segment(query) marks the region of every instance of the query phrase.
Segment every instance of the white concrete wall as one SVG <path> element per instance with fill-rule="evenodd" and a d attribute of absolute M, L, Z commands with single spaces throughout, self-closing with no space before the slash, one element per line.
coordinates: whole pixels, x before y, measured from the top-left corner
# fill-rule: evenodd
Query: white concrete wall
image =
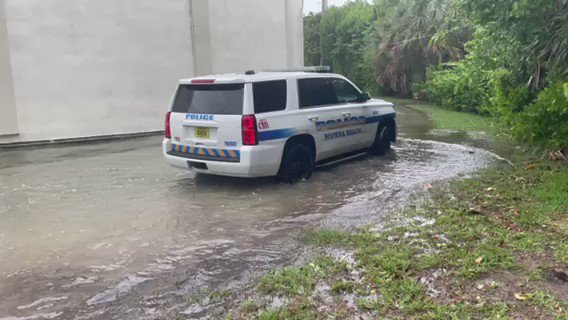
<path fill-rule="evenodd" d="M 21 134 L 18 140 L 37 140 L 162 130 L 164 113 L 177 80 L 194 74 L 192 52 L 188 0 L 66 0 L 5 0 L 16 100 Z"/>
<path fill-rule="evenodd" d="M 287 0 L 287 13 L 286 11 L 287 19 L 287 66 L 294 67 L 300 67 L 304 66 L 304 41 L 303 37 L 304 33 L 303 26 L 303 0 Z"/>
<path fill-rule="evenodd" d="M 206 75 L 212 73 L 213 59 L 211 51 L 211 45 L 209 1 L 195 0 L 190 0 L 190 8 L 192 24 L 192 30 L 193 52 L 195 71 L 195 75 Z"/>
<path fill-rule="evenodd" d="M 303 30 L 302 7 L 302 0 L 208 0 L 210 16 L 209 15 L 211 45 L 212 67 L 213 73 L 234 72 L 242 72 L 248 69 L 260 70 L 268 68 L 303 65 L 303 32 L 297 32 Z M 294 46 L 295 41 L 290 40 L 299 38 L 300 46 Z"/>
<path fill-rule="evenodd" d="M 303 65 L 303 35 L 302 0 L 15 0 L 0 0 L 4 2 L 8 38 L 2 35 L 2 16 L 0 11 L 0 105 L 0 128 L 6 128 L 13 133 L 19 128 L 19 136 L 0 136 L 0 143 L 81 137 L 162 130 L 163 116 L 178 79 L 208 73 L 244 72 L 244 70 Z M 9 86 L 13 75 L 13 91 Z"/>
<path fill-rule="evenodd" d="M 9 44 L 4 9 L 4 0 L 0 0 L 0 136 L 5 135 L 10 135 L 18 133 L 17 113 L 16 109 L 12 75 L 12 69 L 11 65 Z"/>

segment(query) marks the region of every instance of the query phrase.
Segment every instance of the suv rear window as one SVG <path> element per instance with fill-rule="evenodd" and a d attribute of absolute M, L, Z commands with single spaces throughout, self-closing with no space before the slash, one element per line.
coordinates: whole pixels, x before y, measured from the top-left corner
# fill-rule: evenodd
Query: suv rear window
<path fill-rule="evenodd" d="M 180 85 L 172 107 L 172 112 L 185 113 L 209 114 L 230 115 L 238 115 L 242 114 L 243 108 L 243 100 L 244 84 L 218 84 L 214 85 Z"/>
<path fill-rule="evenodd" d="M 253 89 L 254 107 L 255 113 L 262 113 L 283 110 L 286 108 L 287 96 L 287 89 L 286 80 L 279 80 L 275 81 L 257 82 L 253 83 Z"/>

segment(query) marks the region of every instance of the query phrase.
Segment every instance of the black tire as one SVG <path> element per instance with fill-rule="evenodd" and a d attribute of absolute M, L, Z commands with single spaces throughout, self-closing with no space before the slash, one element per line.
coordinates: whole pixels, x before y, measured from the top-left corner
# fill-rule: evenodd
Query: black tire
<path fill-rule="evenodd" d="M 303 179 L 308 179 L 312 174 L 314 166 L 314 160 L 311 149 L 302 144 L 293 144 L 285 147 L 284 153 L 279 171 L 277 176 L 280 181 L 291 183 Z"/>
<path fill-rule="evenodd" d="M 391 137 L 393 130 L 387 125 L 379 125 L 375 139 L 373 145 L 369 149 L 369 153 L 377 155 L 383 155 L 387 153 L 387 152 L 391 150 L 391 141 L 392 137 Z"/>

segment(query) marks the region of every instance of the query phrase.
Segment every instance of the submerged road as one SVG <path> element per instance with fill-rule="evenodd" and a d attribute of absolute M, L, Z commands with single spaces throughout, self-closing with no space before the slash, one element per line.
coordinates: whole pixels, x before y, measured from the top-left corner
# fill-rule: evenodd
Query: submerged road
<path fill-rule="evenodd" d="M 304 249 L 294 236 L 306 227 L 322 225 L 333 228 L 343 228 L 401 220 L 400 211 L 433 183 L 473 173 L 480 168 L 500 164 L 499 158 L 463 137 L 429 135 L 429 122 L 424 114 L 405 107 L 397 107 L 400 139 L 392 153 L 384 157 L 369 156 L 316 172 L 310 180 L 292 185 L 278 183 L 271 179 L 238 179 L 191 174 L 168 167 L 163 160 L 160 147 L 161 137 L 155 137 L 82 145 L 0 151 L 0 320 L 45 319 L 158 319 L 178 310 L 188 316 L 198 316 L 201 310 L 192 309 L 186 296 L 205 287 L 235 290 L 265 270 L 294 261 Z"/>

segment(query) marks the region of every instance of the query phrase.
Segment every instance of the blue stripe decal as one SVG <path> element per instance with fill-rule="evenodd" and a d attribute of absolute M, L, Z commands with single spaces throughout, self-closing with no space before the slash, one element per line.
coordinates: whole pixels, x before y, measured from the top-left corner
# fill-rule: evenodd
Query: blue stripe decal
<path fill-rule="evenodd" d="M 234 150 L 235 153 L 237 158 L 240 159 L 240 151 L 238 150 Z"/>
<path fill-rule="evenodd" d="M 207 149 L 208 148 L 202 148 L 206 156 L 211 156 Z"/>
<path fill-rule="evenodd" d="M 216 149 L 212 149 L 216 157 L 220 157 L 220 154 L 218 150 Z"/>
<path fill-rule="evenodd" d="M 231 156 L 228 151 L 229 150 L 222 149 L 221 151 L 224 153 L 225 157 L 226 157 L 230 158 Z"/>
<path fill-rule="evenodd" d="M 380 116 L 371 116 L 373 117 L 368 117 L 366 118 L 366 122 L 365 122 L 366 124 L 377 123 L 379 122 Z"/>
<path fill-rule="evenodd" d="M 366 118 L 366 124 L 376 123 L 380 122 L 380 120 L 390 119 L 394 119 L 396 116 L 396 114 L 392 113 L 390 114 L 386 114 L 369 117 Z"/>
<path fill-rule="evenodd" d="M 263 141 L 280 139 L 289 137 L 293 135 L 294 134 L 294 130 L 289 128 L 285 129 L 281 129 L 266 131 L 262 131 L 258 133 L 258 137 L 259 141 Z"/>

